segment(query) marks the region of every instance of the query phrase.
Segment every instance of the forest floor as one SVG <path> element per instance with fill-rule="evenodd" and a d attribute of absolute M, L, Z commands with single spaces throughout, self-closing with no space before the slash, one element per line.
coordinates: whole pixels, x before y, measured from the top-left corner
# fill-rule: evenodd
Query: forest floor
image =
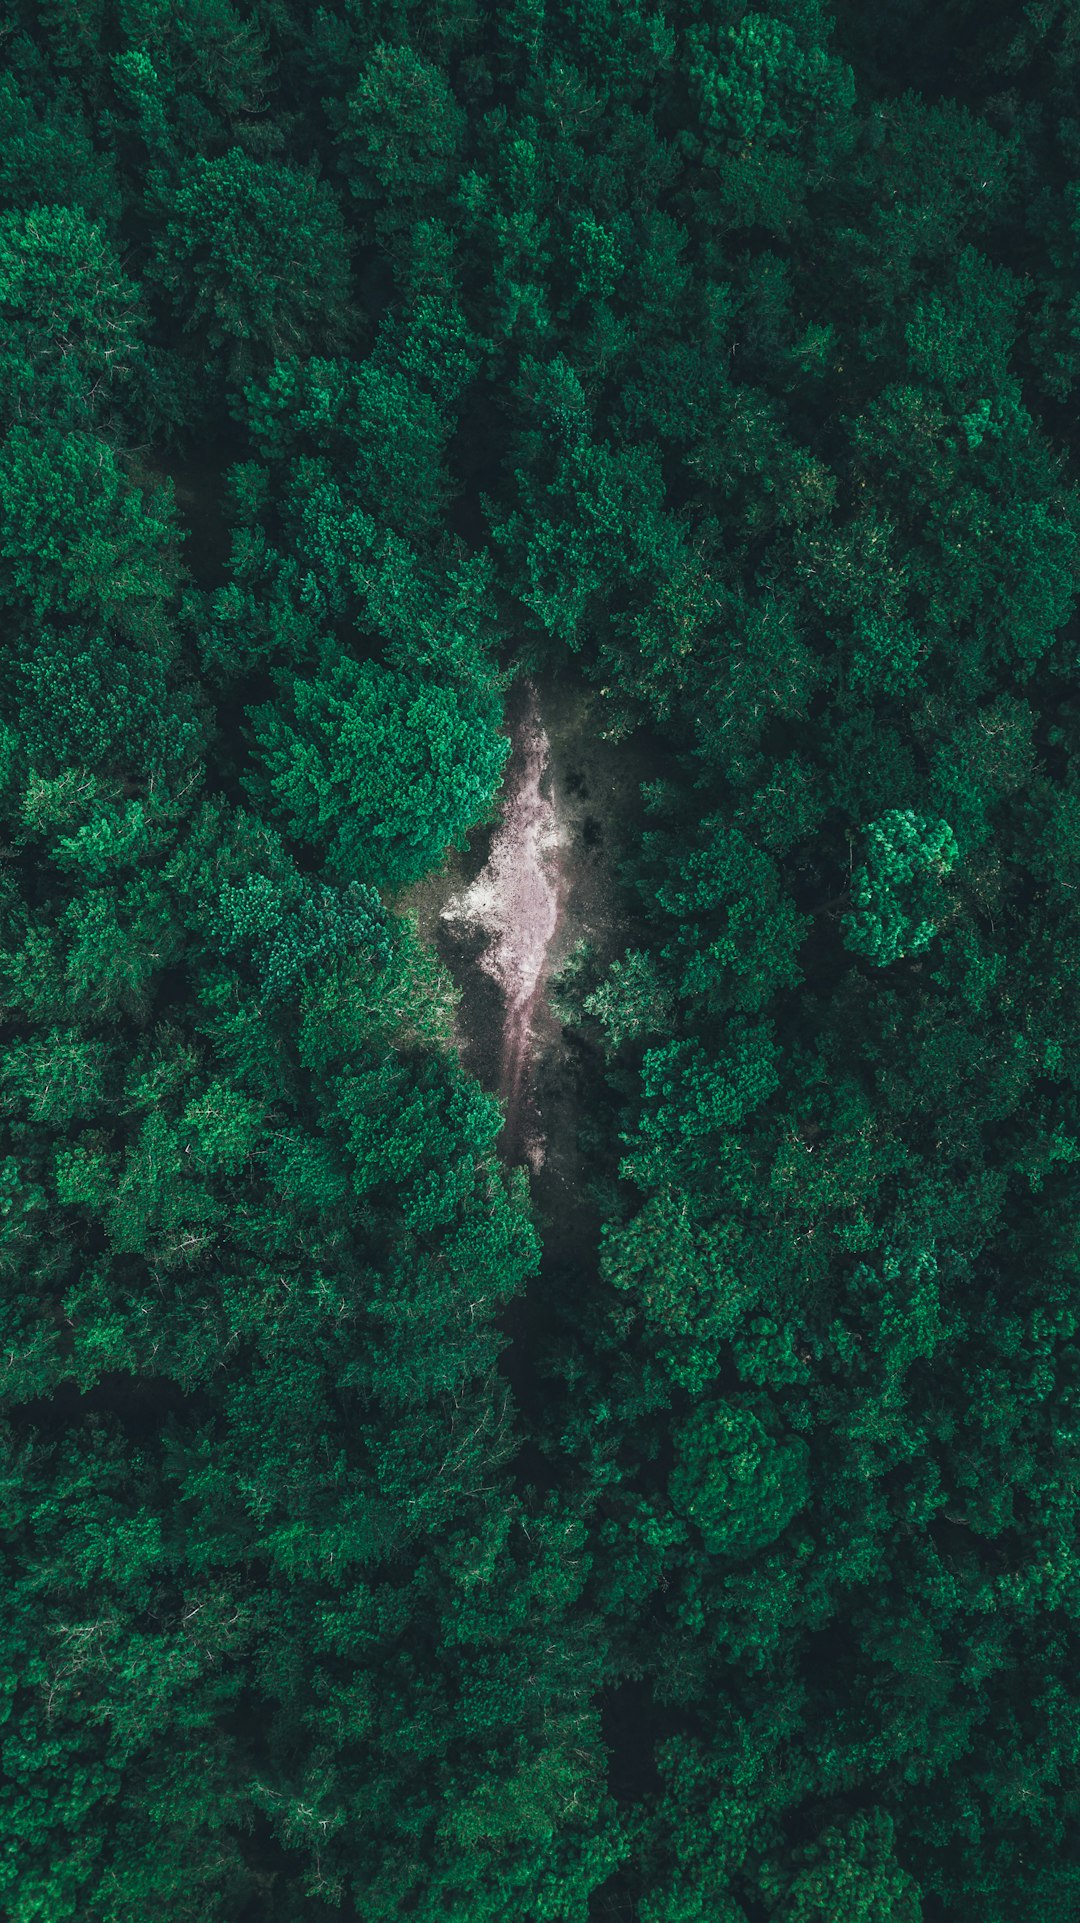
<path fill-rule="evenodd" d="M 619 860 L 641 821 L 640 784 L 654 770 L 647 746 L 604 739 L 600 698 L 581 684 L 541 677 L 516 683 L 507 699 L 506 722 L 511 748 L 493 822 L 471 832 L 465 851 L 451 850 L 440 869 L 409 890 L 398 905 L 416 918 L 421 936 L 437 948 L 459 991 L 455 1033 L 465 1066 L 503 1102 L 505 1121 L 499 1148 L 507 1162 L 526 1163 L 546 1245 L 581 1233 L 580 1122 L 603 1072 L 603 1058 L 560 1020 L 547 993 L 568 957 L 585 941 L 601 961 L 615 956 L 632 940 L 626 898 L 618 880 Z"/>
<path fill-rule="evenodd" d="M 535 1170 L 544 1156 L 543 1129 L 532 1098 L 531 1071 L 536 1029 L 546 1011 L 546 987 L 557 949 L 568 889 L 565 811 L 552 779 L 551 745 L 533 682 L 522 682 L 513 690 L 507 716 L 512 747 L 499 799 L 498 820 L 482 867 L 463 891 L 449 896 L 439 918 L 470 945 L 481 939 L 475 965 L 498 985 L 501 1003 L 497 1088 L 505 1116 L 501 1147 L 507 1160 L 524 1158 Z"/>

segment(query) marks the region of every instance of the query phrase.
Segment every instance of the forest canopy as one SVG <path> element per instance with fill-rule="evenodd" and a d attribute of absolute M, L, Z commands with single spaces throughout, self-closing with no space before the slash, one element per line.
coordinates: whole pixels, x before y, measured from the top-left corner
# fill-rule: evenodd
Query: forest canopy
<path fill-rule="evenodd" d="M 1063 1923 L 1080 1913 L 1080 444 L 1080 0 L 758 0 L 11 0 L 0 26 L 0 1419 L 3 1563 L 0 1912 L 20 1923 Z M 500 1146 L 500 1103 L 461 1062 L 450 978 L 408 911 L 408 891 L 493 820 L 507 757 L 506 696 L 524 676 L 574 690 L 600 739 L 649 764 L 620 846 L 616 948 L 577 952 L 557 984 L 559 1016 L 585 1076 L 574 1247 Z"/>

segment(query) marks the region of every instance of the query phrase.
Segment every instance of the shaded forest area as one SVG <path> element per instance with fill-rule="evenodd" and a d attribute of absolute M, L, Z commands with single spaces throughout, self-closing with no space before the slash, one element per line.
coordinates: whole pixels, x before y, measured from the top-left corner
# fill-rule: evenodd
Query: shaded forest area
<path fill-rule="evenodd" d="M 4 1405 L 0 1911 L 29 1923 L 1065 1923 L 1080 1913 L 1080 736 L 1076 407 L 1080 370 L 1080 0 L 840 0 L 263 0 L 10 0 L 0 24 L 0 1368 Z M 576 949 L 557 1003 L 591 1087 L 581 1129 L 582 1247 L 546 1249 L 524 1175 L 498 1158 L 499 1104 L 460 1067 L 447 973 L 396 904 L 490 813 L 505 763 L 504 694 L 522 673 L 583 687 L 607 742 L 651 741 L 644 823 L 620 874 L 631 937 L 616 956 Z"/>

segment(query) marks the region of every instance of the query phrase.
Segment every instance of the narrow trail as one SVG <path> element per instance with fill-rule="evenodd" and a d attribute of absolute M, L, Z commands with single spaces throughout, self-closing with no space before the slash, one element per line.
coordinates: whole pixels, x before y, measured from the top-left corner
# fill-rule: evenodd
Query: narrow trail
<path fill-rule="evenodd" d="M 535 689 L 527 683 L 523 690 L 523 708 L 512 729 L 512 750 L 504 780 L 500 819 L 485 865 L 470 886 L 445 902 L 441 919 L 481 931 L 485 939 L 476 964 L 499 986 L 504 1002 L 499 1064 L 499 1093 L 505 1108 L 503 1148 L 512 1157 L 522 1150 L 530 1161 L 543 1152 L 529 1106 L 529 1067 L 537 1013 L 543 998 L 564 903 L 565 886 L 560 851 L 563 843 L 550 782 L 551 745 L 540 715 Z"/>
<path fill-rule="evenodd" d="M 467 1072 L 501 1099 L 505 1116 L 498 1149 L 507 1164 L 525 1164 L 547 1248 L 571 1255 L 596 1237 L 592 1204 L 583 1193 L 580 1129 L 603 1093 L 604 1058 L 563 1014 L 556 986 L 565 963 L 586 943 L 599 969 L 634 941 L 634 903 L 619 886 L 621 853 L 641 831 L 641 784 L 654 776 L 660 763 L 651 739 L 607 738 L 607 714 L 598 696 L 573 678 L 550 675 L 516 681 L 507 694 L 504 725 L 512 746 L 491 817 L 472 831 L 466 848 L 449 851 L 443 864 L 402 896 L 400 909 L 414 918 L 420 937 L 437 951 L 458 991 L 452 1035 Z"/>

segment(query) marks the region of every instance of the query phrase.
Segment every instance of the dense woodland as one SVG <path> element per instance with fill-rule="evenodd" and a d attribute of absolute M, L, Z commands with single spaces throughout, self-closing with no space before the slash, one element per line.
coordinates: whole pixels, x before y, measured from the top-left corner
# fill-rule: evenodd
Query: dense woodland
<path fill-rule="evenodd" d="M 1080 386 L 1080 0 L 759 0 L 10 0 L 0 24 L 0 1358 L 4 1419 L 0 1912 L 21 1923 L 1069 1923 L 1080 1911 L 1080 692 L 1076 409 Z M 504 762 L 503 697 L 523 671 L 587 687 L 608 740 L 651 742 L 643 822 L 620 872 L 630 938 L 614 961 L 578 953 L 560 993 L 592 1080 L 579 1153 L 597 1233 L 553 1260 L 523 1172 L 498 1156 L 499 1106 L 459 1065 L 448 976 L 400 909 L 401 893 L 490 814 Z"/>

